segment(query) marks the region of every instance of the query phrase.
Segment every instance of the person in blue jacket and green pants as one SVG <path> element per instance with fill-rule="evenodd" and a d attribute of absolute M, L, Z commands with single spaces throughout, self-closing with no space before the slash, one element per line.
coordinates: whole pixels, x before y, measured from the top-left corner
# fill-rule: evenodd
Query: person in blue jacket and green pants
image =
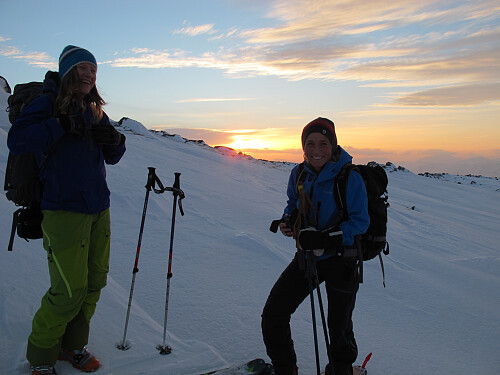
<path fill-rule="evenodd" d="M 90 323 L 102 290 L 106 283 L 109 266 L 110 244 L 110 192 L 107 185 L 105 164 L 117 164 L 125 153 L 125 136 L 116 130 L 102 108 L 105 103 L 96 88 L 97 62 L 92 52 L 70 44 L 62 52 L 59 59 L 59 72 L 46 72 L 43 89 L 44 94 L 28 105 L 17 118 L 8 134 L 8 147 L 13 154 L 34 153 L 39 163 L 44 160 L 40 175 L 43 186 L 41 206 L 43 214 L 42 228 L 43 234 L 43 246 L 47 253 L 50 279 L 50 287 L 42 299 L 40 307 L 33 318 L 32 331 L 28 339 L 27 356 L 33 375 L 55 374 L 54 365 L 58 359 L 69 361 L 74 367 L 86 372 L 96 371 L 101 364 L 87 349 Z"/>
<path fill-rule="evenodd" d="M 347 210 L 349 219 L 338 224 L 334 223 L 339 211 L 334 198 L 334 184 L 335 178 L 345 164 L 352 162 L 352 157 L 342 148 L 338 146 L 334 123 L 330 119 L 320 117 L 307 124 L 302 131 L 302 145 L 304 152 L 304 167 L 299 172 L 299 166 L 294 167 L 290 174 L 287 191 L 288 199 L 280 225 L 281 232 L 286 236 L 297 239 L 297 251 L 294 258 L 275 283 L 269 295 L 262 313 L 262 333 L 267 352 L 273 364 L 275 375 L 297 375 L 297 359 L 291 335 L 290 322 L 291 316 L 309 294 L 310 288 L 306 273 L 305 251 L 314 249 L 313 254 L 319 283 L 325 282 L 328 301 L 328 322 L 331 360 L 326 369 L 326 375 L 353 375 L 352 365 L 357 358 L 357 345 L 354 337 L 352 315 L 359 284 L 357 260 L 355 256 L 355 240 L 356 236 L 365 233 L 369 226 L 368 201 L 365 185 L 360 174 L 356 172 L 349 174 L 346 195 Z M 294 221 L 298 211 L 300 221 Z M 297 188 L 300 180 L 302 188 Z"/>

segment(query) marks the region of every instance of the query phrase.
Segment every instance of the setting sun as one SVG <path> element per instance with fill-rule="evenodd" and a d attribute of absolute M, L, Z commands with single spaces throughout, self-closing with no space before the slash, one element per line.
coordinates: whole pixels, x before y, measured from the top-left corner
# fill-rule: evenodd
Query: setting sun
<path fill-rule="evenodd" d="M 230 133 L 234 133 L 230 137 L 230 141 L 223 145 L 239 151 L 250 150 L 284 150 L 298 147 L 298 137 L 297 132 L 290 132 L 286 129 L 268 128 L 264 129 L 259 129 L 231 130 Z"/>
<path fill-rule="evenodd" d="M 238 150 L 245 149 L 261 149 L 272 148 L 273 146 L 272 142 L 269 142 L 264 140 L 243 135 L 233 136 L 234 142 L 226 146 Z"/>

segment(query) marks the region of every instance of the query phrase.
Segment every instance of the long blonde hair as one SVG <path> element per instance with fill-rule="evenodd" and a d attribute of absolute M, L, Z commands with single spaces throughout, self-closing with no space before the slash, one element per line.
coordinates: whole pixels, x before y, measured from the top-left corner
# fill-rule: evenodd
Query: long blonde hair
<path fill-rule="evenodd" d="M 89 93 L 83 97 L 80 95 L 78 90 L 79 78 L 75 65 L 64 77 L 61 82 L 59 94 L 56 101 L 56 115 L 70 115 L 74 111 L 80 109 L 84 111 L 88 105 L 91 108 L 95 122 L 99 122 L 102 118 L 103 114 L 102 108 L 106 103 L 97 90 L 96 86 L 93 87 Z"/>

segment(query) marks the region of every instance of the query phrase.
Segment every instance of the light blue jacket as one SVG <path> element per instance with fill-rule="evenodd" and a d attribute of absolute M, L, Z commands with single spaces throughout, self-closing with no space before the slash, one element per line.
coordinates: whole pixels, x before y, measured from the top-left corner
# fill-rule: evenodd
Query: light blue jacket
<path fill-rule="evenodd" d="M 316 228 L 320 230 L 331 228 L 338 213 L 338 209 L 335 201 L 334 192 L 334 182 L 335 178 L 345 164 L 352 162 L 352 157 L 341 147 L 341 152 L 338 162 L 329 161 L 318 174 L 311 169 L 305 161 L 304 171 L 307 175 L 303 184 L 305 192 L 310 196 L 317 213 L 317 221 Z M 349 175 L 346 194 L 346 199 L 347 209 L 349 220 L 341 222 L 340 227 L 343 232 L 343 245 L 348 246 L 353 244 L 356 235 L 365 233 L 369 226 L 370 220 L 368 212 L 368 201 L 365 184 L 360 174 L 352 170 Z M 298 209 L 297 182 L 297 173 L 298 165 L 291 172 L 289 179 L 287 191 L 288 199 L 283 217 L 291 215 L 294 209 Z"/>

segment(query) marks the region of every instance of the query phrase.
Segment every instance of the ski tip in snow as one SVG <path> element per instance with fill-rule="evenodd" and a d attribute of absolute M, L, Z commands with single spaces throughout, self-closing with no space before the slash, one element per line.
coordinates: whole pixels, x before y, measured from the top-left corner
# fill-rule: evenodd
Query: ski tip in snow
<path fill-rule="evenodd" d="M 353 375 L 367 375 L 367 373 L 366 366 L 369 360 L 371 359 L 372 353 L 369 353 L 367 357 L 365 359 L 362 365 L 360 367 L 359 365 L 353 366 Z"/>
<path fill-rule="evenodd" d="M 200 375 L 274 375 L 274 369 L 271 363 L 266 363 L 262 358 L 257 358 L 243 364 L 210 371 L 199 374 Z M 365 359 L 362 365 L 357 365 L 353 366 L 353 375 L 367 375 L 366 366 L 372 355 L 372 353 L 370 353 Z"/>
<path fill-rule="evenodd" d="M 272 375 L 274 371 L 272 365 L 266 362 L 262 358 L 257 358 L 243 364 L 206 372 L 199 375 Z"/>

